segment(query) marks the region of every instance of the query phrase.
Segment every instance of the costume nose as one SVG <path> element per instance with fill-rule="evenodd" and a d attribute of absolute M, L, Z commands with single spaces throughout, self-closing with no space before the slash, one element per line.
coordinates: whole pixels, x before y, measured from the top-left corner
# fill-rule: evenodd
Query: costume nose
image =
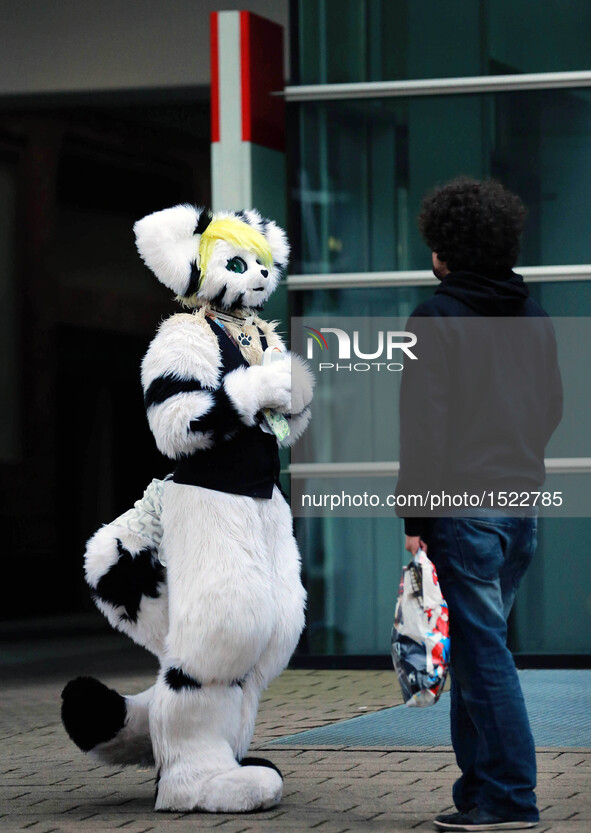
<path fill-rule="evenodd" d="M 265 278 L 269 277 L 268 276 L 268 270 L 264 269 L 262 270 L 261 271 L 261 275 Z"/>

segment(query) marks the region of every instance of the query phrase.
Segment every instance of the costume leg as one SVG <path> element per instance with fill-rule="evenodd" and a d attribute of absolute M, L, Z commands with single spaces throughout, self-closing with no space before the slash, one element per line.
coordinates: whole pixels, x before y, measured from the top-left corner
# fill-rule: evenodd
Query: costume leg
<path fill-rule="evenodd" d="M 283 781 L 278 772 L 263 766 L 240 766 L 234 754 L 240 729 L 242 691 L 239 685 L 210 684 L 202 686 L 177 666 L 162 673 L 157 682 L 150 712 L 150 722 L 156 760 L 159 768 L 155 810 L 202 810 L 210 812 L 242 812 L 274 806 L 281 798 Z"/>
<path fill-rule="evenodd" d="M 240 728 L 235 750 L 236 759 L 240 762 L 244 759 L 248 750 L 254 730 L 261 695 L 268 685 L 261 674 L 258 668 L 254 668 L 249 674 L 242 685 L 242 698 L 240 720 Z"/>
<path fill-rule="evenodd" d="M 167 563 L 170 606 L 170 628 L 166 642 L 168 651 L 150 708 L 150 727 L 158 773 L 156 810 L 204 810 L 212 812 L 242 812 L 274 806 L 282 795 L 282 777 L 271 768 L 263 766 L 240 766 L 236 758 L 242 727 L 243 687 L 269 642 L 275 616 L 272 586 L 261 519 L 255 499 L 169 482 L 164 490 L 162 547 Z M 259 703 L 256 685 L 248 694 L 249 702 Z"/>
<path fill-rule="evenodd" d="M 287 665 L 297 645 L 304 623 L 305 593 L 300 577 L 300 557 L 293 531 L 293 521 L 290 509 L 277 486 L 270 501 L 259 501 L 259 510 L 271 573 L 273 577 L 272 586 L 276 612 L 274 626 L 268 643 L 256 666 L 246 679 L 243 688 L 241 731 L 237 754 L 239 761 L 246 755 L 253 733 L 260 697 L 271 681 L 281 673 Z"/>

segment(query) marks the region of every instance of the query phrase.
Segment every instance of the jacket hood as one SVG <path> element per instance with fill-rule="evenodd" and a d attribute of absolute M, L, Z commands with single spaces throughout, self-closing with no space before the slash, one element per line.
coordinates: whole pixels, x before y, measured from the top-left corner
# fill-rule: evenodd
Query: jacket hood
<path fill-rule="evenodd" d="M 529 288 L 521 276 L 511 271 L 506 272 L 493 277 L 471 272 L 451 272 L 443 279 L 435 294 L 443 294 L 458 300 L 480 315 L 491 316 L 508 316 L 515 315 L 524 302 L 529 296 Z"/>

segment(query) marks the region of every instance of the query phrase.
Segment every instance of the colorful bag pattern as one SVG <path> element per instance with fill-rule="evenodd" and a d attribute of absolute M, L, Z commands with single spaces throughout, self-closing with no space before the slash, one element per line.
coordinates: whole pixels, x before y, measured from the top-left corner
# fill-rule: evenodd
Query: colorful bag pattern
<path fill-rule="evenodd" d="M 434 565 L 420 549 L 403 570 L 399 591 L 392 634 L 392 657 L 406 706 L 422 707 L 437 703 L 447 678 L 449 659 L 449 621 L 447 604 L 443 598 Z"/>

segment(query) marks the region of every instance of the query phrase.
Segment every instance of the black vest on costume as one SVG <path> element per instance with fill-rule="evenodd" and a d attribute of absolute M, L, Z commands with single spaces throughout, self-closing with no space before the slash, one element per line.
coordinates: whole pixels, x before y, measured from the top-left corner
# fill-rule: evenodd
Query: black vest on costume
<path fill-rule="evenodd" d="M 233 413 L 220 413 L 219 425 L 224 424 L 227 419 L 233 423 L 232 429 L 223 436 L 216 436 L 214 447 L 204 450 L 198 450 L 191 455 L 180 460 L 173 475 L 174 482 L 189 485 L 199 486 L 222 492 L 271 499 L 274 485 L 279 483 L 280 465 L 277 440 L 274 435 L 264 432 L 259 425 L 248 426 L 239 421 L 238 415 Z M 205 318 L 217 338 L 222 360 L 222 376 L 240 367 L 249 367 L 248 363 L 223 328 L 210 319 Z M 259 328 L 262 350 L 267 348 L 266 339 Z M 226 395 L 223 409 L 234 410 Z"/>

